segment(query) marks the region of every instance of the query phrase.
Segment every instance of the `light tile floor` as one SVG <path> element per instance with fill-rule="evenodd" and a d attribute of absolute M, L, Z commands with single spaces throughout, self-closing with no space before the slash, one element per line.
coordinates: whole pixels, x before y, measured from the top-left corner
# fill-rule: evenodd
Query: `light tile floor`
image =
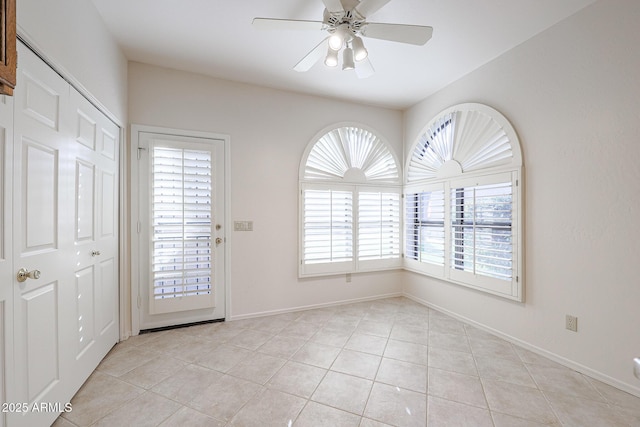
<path fill-rule="evenodd" d="M 54 426 L 331 426 L 497 426 L 640 426 L 640 399 L 405 298 L 392 298 L 380 300 L 232 322 L 208 324 L 136 336 L 115 346 L 72 400 L 73 410 L 58 419 Z"/>

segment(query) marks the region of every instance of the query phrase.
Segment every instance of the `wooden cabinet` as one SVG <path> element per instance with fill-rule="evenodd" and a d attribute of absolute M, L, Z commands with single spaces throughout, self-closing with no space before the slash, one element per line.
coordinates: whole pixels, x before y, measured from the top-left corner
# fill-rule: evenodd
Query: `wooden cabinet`
<path fill-rule="evenodd" d="M 13 90 L 16 84 L 16 67 L 17 63 L 16 44 L 16 0 L 0 0 L 0 91 L 0 95 L 13 95 Z"/>

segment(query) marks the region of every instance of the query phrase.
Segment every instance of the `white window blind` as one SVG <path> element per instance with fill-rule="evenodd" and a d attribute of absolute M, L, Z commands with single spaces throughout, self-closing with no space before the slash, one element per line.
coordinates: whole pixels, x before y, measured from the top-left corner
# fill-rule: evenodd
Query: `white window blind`
<path fill-rule="evenodd" d="M 491 277 L 497 279 L 511 281 L 513 277 L 512 202 L 512 182 L 501 183 L 477 186 L 456 188 L 451 188 L 451 268 L 483 276 Z"/>
<path fill-rule="evenodd" d="M 353 192 L 329 189 L 324 190 L 316 189 L 304 189 L 303 194 L 303 230 L 304 234 L 303 241 L 303 264 L 331 263 L 353 261 Z"/>
<path fill-rule="evenodd" d="M 365 191 L 358 191 L 358 261 L 400 258 L 400 193 Z"/>
<path fill-rule="evenodd" d="M 212 290 L 212 151 L 153 146 L 151 153 L 151 190 L 152 194 L 151 211 L 152 232 L 151 237 L 151 272 L 153 287 L 153 298 L 162 299 L 211 294 Z"/>
<path fill-rule="evenodd" d="M 445 209 L 444 190 L 410 193 L 405 196 L 405 258 L 440 266 L 444 266 L 445 258 Z"/>

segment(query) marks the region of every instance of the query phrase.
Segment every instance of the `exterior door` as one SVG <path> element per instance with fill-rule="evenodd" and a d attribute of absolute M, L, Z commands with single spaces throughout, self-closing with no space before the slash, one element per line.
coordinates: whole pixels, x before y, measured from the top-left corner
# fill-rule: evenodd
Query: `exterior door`
<path fill-rule="evenodd" d="M 25 413 L 9 414 L 9 426 L 49 425 L 118 339 L 117 260 L 117 127 L 111 123 L 33 53 L 20 45 L 20 64 L 14 102 L 13 187 L 13 263 L 15 272 L 24 267 L 25 275 L 20 281 L 13 272 L 14 381 L 7 401 L 27 403 L 29 410 Z M 55 405 L 43 411 L 32 410 L 43 403 Z"/>
<path fill-rule="evenodd" d="M 225 318 L 225 269 L 224 166 L 224 140 L 145 132 L 140 132 L 138 136 L 139 201 L 139 227 L 140 269 L 139 276 L 140 330 Z"/>

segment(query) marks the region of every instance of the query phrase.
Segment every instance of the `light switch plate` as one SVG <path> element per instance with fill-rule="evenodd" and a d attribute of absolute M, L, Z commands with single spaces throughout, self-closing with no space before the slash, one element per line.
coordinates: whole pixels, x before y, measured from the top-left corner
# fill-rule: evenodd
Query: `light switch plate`
<path fill-rule="evenodd" d="M 234 221 L 234 231 L 253 231 L 253 222 L 251 221 Z"/>

